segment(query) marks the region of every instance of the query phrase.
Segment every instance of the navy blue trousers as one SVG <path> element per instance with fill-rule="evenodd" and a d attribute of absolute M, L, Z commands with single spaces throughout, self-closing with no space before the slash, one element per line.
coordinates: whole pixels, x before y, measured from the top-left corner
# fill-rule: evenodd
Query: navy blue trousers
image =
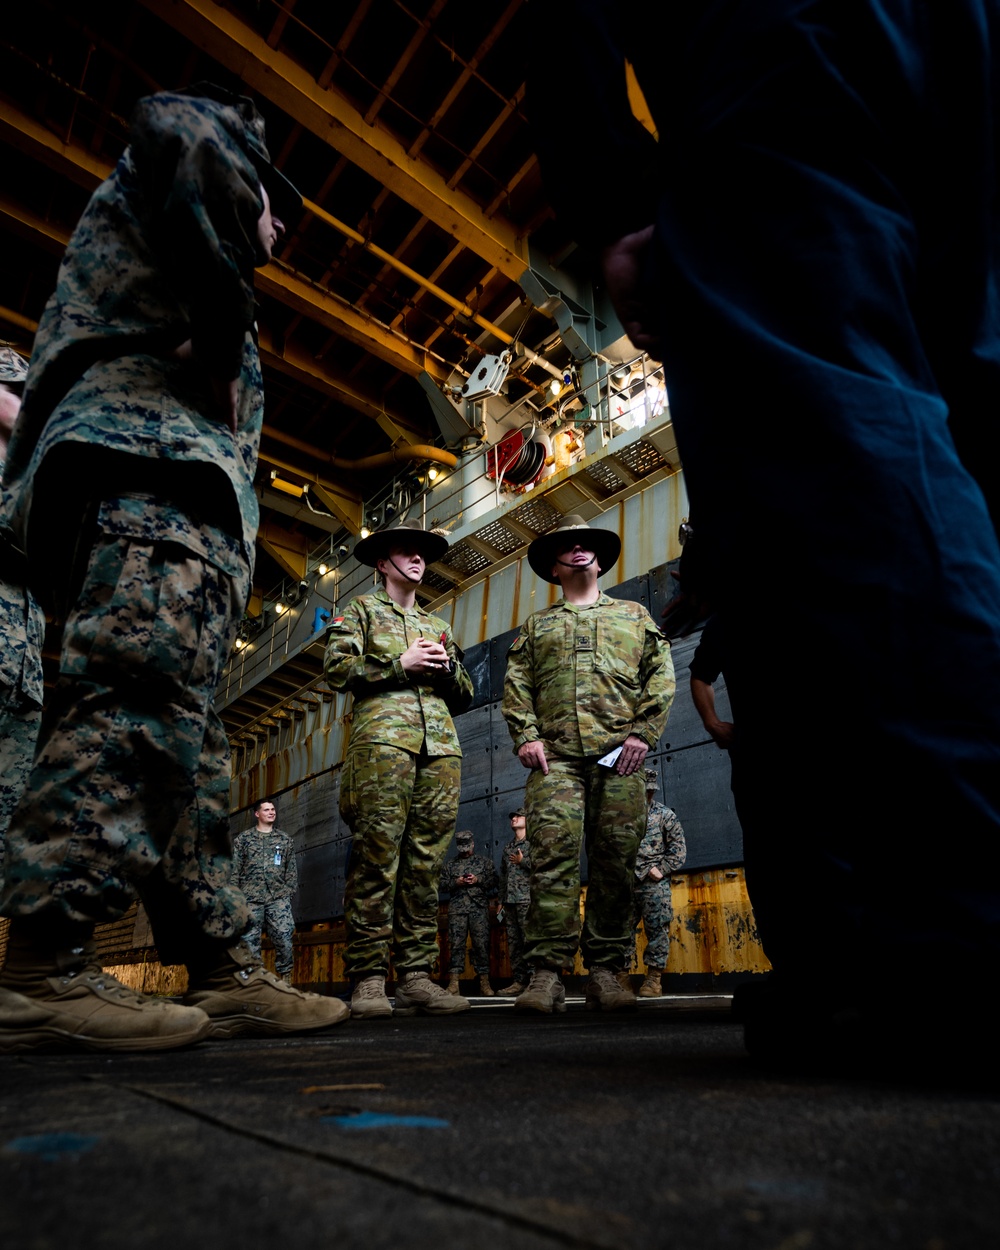
<path fill-rule="evenodd" d="M 661 5 L 662 43 L 639 40 L 628 50 L 661 131 L 653 282 L 663 314 L 666 377 L 699 545 L 710 553 L 717 603 L 729 614 L 738 688 L 729 683 L 741 740 L 741 805 L 750 812 L 745 849 L 749 888 L 767 954 L 784 976 L 905 999 L 936 978 L 982 986 L 995 979 L 1000 953 L 1000 556 L 994 522 L 1000 514 L 1000 357 L 995 70 L 996 5 L 978 0 L 712 0 L 696 5 Z"/>

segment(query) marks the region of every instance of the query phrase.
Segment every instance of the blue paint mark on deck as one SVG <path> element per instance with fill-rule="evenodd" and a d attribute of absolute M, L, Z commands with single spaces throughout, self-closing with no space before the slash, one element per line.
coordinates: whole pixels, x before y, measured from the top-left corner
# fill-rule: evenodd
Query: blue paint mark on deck
<path fill-rule="evenodd" d="M 5 1143 L 4 1149 L 15 1153 L 32 1154 L 47 1162 L 57 1162 L 66 1158 L 78 1156 L 91 1150 L 101 1137 L 69 1133 L 47 1133 L 12 1139 Z"/>
<path fill-rule="evenodd" d="M 450 1127 L 450 1122 L 445 1119 L 425 1116 L 407 1115 L 402 1116 L 371 1112 L 364 1112 L 350 1115 L 338 1115 L 321 1117 L 321 1122 L 333 1124 L 341 1128 L 354 1130 L 393 1127 L 442 1128 Z"/>

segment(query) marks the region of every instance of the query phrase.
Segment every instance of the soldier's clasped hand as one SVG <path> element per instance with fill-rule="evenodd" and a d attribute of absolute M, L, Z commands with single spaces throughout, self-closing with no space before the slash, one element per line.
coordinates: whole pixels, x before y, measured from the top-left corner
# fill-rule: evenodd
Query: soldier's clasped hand
<path fill-rule="evenodd" d="M 422 637 L 415 640 L 400 656 L 400 661 L 405 672 L 418 675 L 440 673 L 449 669 L 449 658 L 445 647 L 438 642 L 433 642 Z"/>

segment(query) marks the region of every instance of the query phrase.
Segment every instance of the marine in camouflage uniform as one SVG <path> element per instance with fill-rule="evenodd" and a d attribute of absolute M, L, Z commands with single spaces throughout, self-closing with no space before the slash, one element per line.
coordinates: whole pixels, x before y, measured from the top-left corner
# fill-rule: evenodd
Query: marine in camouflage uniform
<path fill-rule="evenodd" d="M 245 935 L 245 940 L 253 956 L 260 957 L 262 932 L 266 931 L 275 948 L 275 967 L 278 975 L 290 981 L 293 968 L 293 939 L 295 924 L 290 899 L 298 887 L 297 866 L 293 839 L 287 834 L 273 827 L 277 809 L 266 799 L 255 807 L 256 826 L 235 836 L 233 848 L 233 881 L 242 891 L 250 907 L 251 921 Z"/>
<path fill-rule="evenodd" d="M 260 117 L 250 101 L 205 85 L 189 93 L 161 93 L 138 102 L 127 148 L 110 177 L 94 193 L 70 241 L 36 337 L 23 405 L 5 468 L 15 538 L 28 554 L 32 589 L 63 624 L 58 678 L 25 792 L 10 826 L 3 912 L 14 918 L 7 963 L 0 977 L 0 1049 L 42 1045 L 51 1033 L 75 1045 L 156 1048 L 211 1036 L 323 1027 L 347 1016 L 345 1007 L 287 988 L 253 963 L 239 940 L 250 918 L 245 898 L 230 880 L 228 745 L 211 702 L 247 598 L 258 518 L 253 482 L 264 405 L 254 320 L 253 270 L 268 260 L 281 228 L 261 181 L 292 205 L 300 197 L 269 165 Z M 122 916 L 136 890 L 143 896 L 162 962 L 188 964 L 190 1006 L 169 1008 L 143 999 L 123 1010 L 125 990 L 97 969 L 90 939 L 94 923 Z M 65 1001 L 43 970 L 53 965 L 71 970 Z M 100 1023 L 73 1005 L 88 995 L 106 1000 Z"/>
<path fill-rule="evenodd" d="M 353 834 L 345 894 L 345 966 L 358 988 L 366 981 L 377 1003 L 371 1011 L 351 997 L 358 1014 L 389 1014 L 383 988 L 391 954 L 398 979 L 431 972 L 437 958 L 438 886 L 443 860 L 455 826 L 460 788 L 461 751 L 452 717 L 471 703 L 473 688 L 447 623 L 421 609 L 414 596 L 426 562 L 440 557 L 448 547 L 444 537 L 405 524 L 376 533 L 356 545 L 355 557 L 378 568 L 387 584 L 350 602 L 343 615 L 333 619 L 328 632 L 324 665 L 330 686 L 354 693 L 350 738 L 341 775 L 340 809 Z M 406 607 L 389 592 L 411 602 Z M 393 555 L 407 546 L 409 556 Z M 451 1001 L 439 1009 L 455 1010 Z"/>
<path fill-rule="evenodd" d="M 490 921 L 489 898 L 497 889 L 497 874 L 492 860 L 473 852 L 474 839 L 471 832 L 463 831 L 456 835 L 458 854 L 445 865 L 440 881 L 440 892 L 449 894 L 448 917 L 450 959 L 449 972 L 458 976 L 465 967 L 467 933 L 471 935 L 472 961 L 475 972 L 481 978 L 489 976 Z M 475 882 L 469 883 L 461 879 L 468 875 L 476 876 Z"/>
<path fill-rule="evenodd" d="M 572 963 L 579 944 L 591 973 L 587 1003 L 612 1009 L 628 1005 L 613 975 L 624 966 L 629 947 L 633 867 L 646 820 L 641 763 L 663 731 L 675 688 L 669 646 L 641 604 L 613 599 L 599 591 L 596 578 L 616 562 L 621 546 L 616 533 L 587 526 L 579 517 L 569 516 L 561 527 L 530 544 L 528 561 L 539 576 L 562 585 L 564 598 L 529 617 L 509 650 L 502 707 L 519 759 L 531 769 L 524 794 L 532 861 L 525 958 L 533 965 L 532 986 L 516 1005 L 533 1010 L 560 1010 L 562 988 L 551 979 Z M 579 911 L 581 842 L 586 844 L 590 875 L 581 943 Z M 621 751 L 611 768 L 599 763 L 601 757 L 619 747 Z M 542 1001 L 534 992 L 544 982 Z"/>
<path fill-rule="evenodd" d="M 682 826 L 675 812 L 653 798 L 657 784 L 656 770 L 647 770 L 646 790 L 648 803 L 646 830 L 636 857 L 632 944 L 627 968 L 631 966 L 635 955 L 635 936 L 641 919 L 647 941 L 645 952 L 646 979 L 639 996 L 651 996 L 659 991 L 659 981 L 667 963 L 670 942 L 669 927 L 673 917 L 670 874 L 682 867 L 686 859 L 686 842 Z"/>
<path fill-rule="evenodd" d="M 28 778 L 40 726 L 43 697 L 41 651 L 44 633 L 44 615 L 27 588 L 27 562 L 5 520 L 8 504 L 6 490 L 0 500 L 0 887 L 3 881 L 7 826 Z M 0 348 L 0 468 L 2 472 L 8 441 L 18 416 L 21 394 L 27 373 L 27 361 L 7 346 Z"/>
<path fill-rule="evenodd" d="M 524 955 L 525 931 L 530 900 L 531 850 L 525 834 L 525 808 L 519 808 L 508 814 L 514 828 L 520 827 L 522 836 L 513 838 L 502 850 L 499 896 L 503 906 L 513 984 L 499 993 L 519 993 L 528 983 L 529 967 Z"/>

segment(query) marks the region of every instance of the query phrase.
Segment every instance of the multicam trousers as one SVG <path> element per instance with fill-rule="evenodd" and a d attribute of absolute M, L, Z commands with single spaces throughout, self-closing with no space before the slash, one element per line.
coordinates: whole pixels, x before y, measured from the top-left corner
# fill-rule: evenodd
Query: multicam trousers
<path fill-rule="evenodd" d="M 344 963 L 349 975 L 386 974 L 391 950 L 396 972 L 432 969 L 438 957 L 437 934 L 438 885 L 445 856 L 454 831 L 460 790 L 461 758 L 457 756 L 428 757 L 378 743 L 350 743 L 341 776 L 340 812 L 354 833 L 345 893 L 346 946 Z"/>
<path fill-rule="evenodd" d="M 73 922 L 106 921 L 122 915 L 133 899 L 133 885 L 143 895 L 163 962 L 183 962 L 193 943 L 238 938 L 249 921 L 246 900 L 229 881 L 229 744 L 211 702 L 245 602 L 249 577 L 239 544 L 221 531 L 198 525 L 171 506 L 137 495 L 102 503 L 92 543 L 85 542 L 83 581 L 66 615 L 61 644 L 60 677 L 43 725 L 34 764 L 9 831 L 4 914 L 18 918 L 41 913 Z"/>
<path fill-rule="evenodd" d="M 531 770 L 525 790 L 528 835 L 532 852 L 531 882 L 525 951 L 526 962 L 537 967 L 559 968 L 571 966 L 579 944 L 587 967 L 624 968 L 629 950 L 633 874 L 637 851 L 647 823 L 643 771 L 624 777 L 591 759 L 548 758 L 549 774 Z M 580 845 L 587 846 L 589 881 L 581 943 L 579 907 L 580 885 Z"/>
<path fill-rule="evenodd" d="M 262 933 L 266 931 L 275 949 L 275 970 L 279 976 L 290 974 L 293 968 L 293 946 L 294 922 L 290 898 L 286 897 L 270 903 L 249 902 L 251 916 L 250 925 L 244 936 L 246 942 L 252 954 L 259 959 Z"/>
<path fill-rule="evenodd" d="M 448 924 L 450 957 L 449 970 L 461 972 L 465 968 L 466 946 L 466 936 L 471 934 L 472 964 L 477 975 L 489 975 L 490 927 L 490 916 L 488 910 L 474 909 L 470 911 L 455 913 L 449 908 Z"/>

